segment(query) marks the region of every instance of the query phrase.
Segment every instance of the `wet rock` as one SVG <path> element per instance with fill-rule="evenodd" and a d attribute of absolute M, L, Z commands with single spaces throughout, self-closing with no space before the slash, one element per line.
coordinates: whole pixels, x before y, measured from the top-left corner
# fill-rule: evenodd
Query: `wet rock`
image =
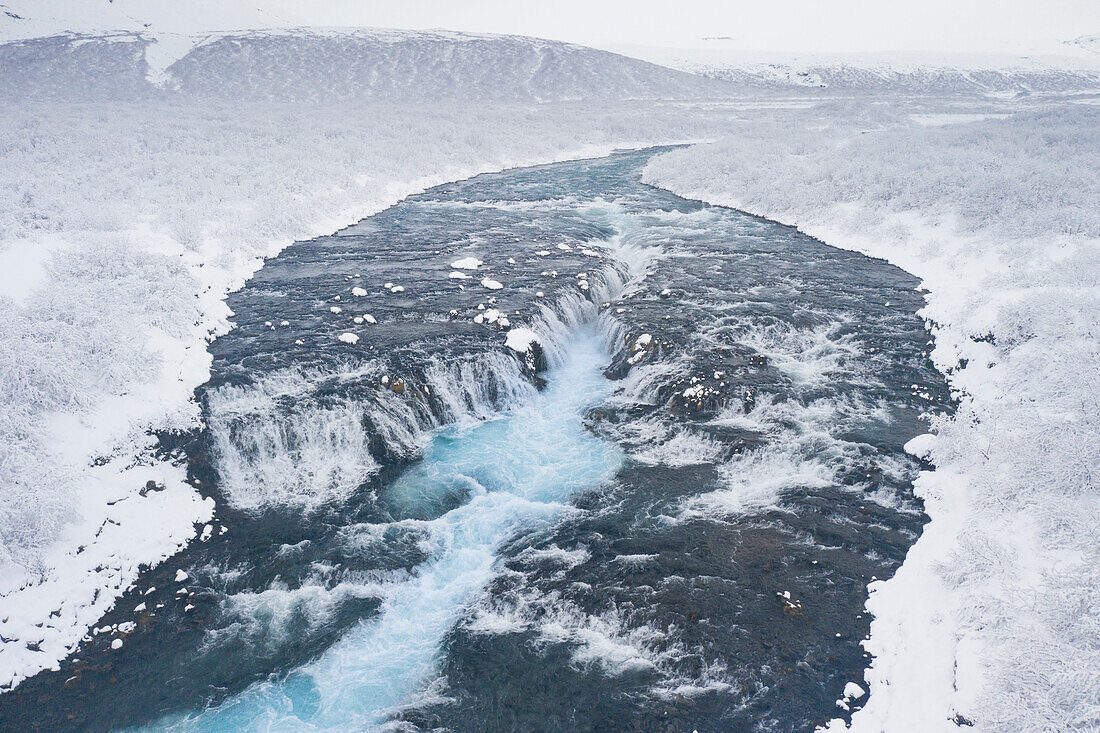
<path fill-rule="evenodd" d="M 157 492 L 165 490 L 165 486 L 156 482 L 155 480 L 150 479 L 139 492 L 142 497 L 146 496 L 151 492 Z"/>

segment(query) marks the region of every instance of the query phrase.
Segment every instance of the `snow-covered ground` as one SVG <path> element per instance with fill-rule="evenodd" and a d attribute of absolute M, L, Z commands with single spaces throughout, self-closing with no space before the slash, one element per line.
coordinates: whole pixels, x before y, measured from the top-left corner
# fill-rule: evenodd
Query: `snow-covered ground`
<path fill-rule="evenodd" d="M 934 359 L 962 400 L 957 416 L 936 426 L 936 438 L 912 447 L 929 454 L 936 467 L 917 482 L 931 522 L 893 580 L 874 584 L 868 608 L 876 615 L 866 647 L 873 655 L 868 704 L 853 718 L 855 730 L 945 730 L 970 720 L 981 730 L 1094 730 L 1100 719 L 1100 486 L 1100 213 L 1100 113 L 1095 106 L 1069 103 L 978 121 L 964 114 L 957 124 L 924 125 L 861 106 L 823 116 L 820 110 L 784 113 L 784 130 L 777 134 L 775 118 L 744 121 L 737 134 L 720 142 L 670 153 L 650 163 L 646 179 L 683 195 L 739 208 L 797 226 L 825 242 L 889 260 L 924 279 L 928 305 L 923 311 L 935 339 Z"/>
<path fill-rule="evenodd" d="M 421 87 L 421 103 L 241 103 L 232 93 L 215 99 L 212 86 L 200 101 L 183 92 L 159 92 L 144 81 L 140 53 L 144 41 L 131 35 L 102 40 L 54 39 L 47 46 L 83 53 L 73 62 L 51 67 L 49 54 L 27 61 L 26 46 L 0 48 L 0 86 L 8 102 L 0 119 L 0 258 L 1 373 L 0 456 L 0 594 L 0 684 L 10 685 L 64 657 L 144 566 L 159 562 L 196 535 L 196 524 L 210 520 L 212 505 L 185 483 L 185 470 L 154 457 L 155 431 L 189 428 L 199 415 L 191 394 L 208 376 L 207 339 L 231 327 L 224 297 L 291 241 L 334 231 L 429 186 L 504 167 L 607 153 L 615 147 L 714 137 L 720 129 L 723 111 L 685 114 L 685 106 L 651 99 L 681 96 L 685 75 L 625 58 L 618 62 L 638 75 L 621 96 L 649 95 L 648 103 L 610 99 L 615 87 L 591 73 L 549 75 L 541 90 L 565 98 L 591 96 L 600 102 L 533 105 L 530 82 L 538 68 L 502 77 L 493 106 L 459 102 L 450 91 L 468 89 L 478 98 L 474 73 L 500 54 L 555 52 L 563 72 L 596 69 L 609 54 L 532 40 L 474 38 L 471 52 L 433 77 L 393 75 L 408 99 Z M 307 35 L 268 38 L 267 67 L 251 77 L 272 83 L 271 66 L 288 72 L 284 98 L 295 98 L 304 89 L 293 69 L 314 69 L 315 58 L 297 57 L 296 47 L 320 48 L 328 37 L 337 69 L 363 45 L 364 34 Z M 186 78 L 207 80 L 235 58 L 236 45 L 206 46 Z M 428 53 L 466 41 L 437 34 L 406 34 L 394 54 Z M 89 100 L 89 78 L 94 92 L 110 102 Z M 66 88 L 81 102 L 64 101 Z"/>
<path fill-rule="evenodd" d="M 744 89 L 772 94 L 796 91 L 826 95 L 967 95 L 1024 96 L 1038 93 L 1069 94 L 1096 89 L 1100 81 L 1100 54 L 1090 50 L 1089 42 L 1080 39 L 1042 54 L 911 52 L 875 53 L 776 53 L 739 51 L 717 41 L 697 48 L 670 48 L 630 45 L 611 45 L 612 49 L 637 58 L 741 85 Z"/>
<path fill-rule="evenodd" d="M 662 156 L 647 169 L 649 181 L 679 193 L 792 223 L 829 243 L 886 258 L 925 279 L 937 360 L 964 401 L 929 443 L 936 469 L 918 483 L 932 521 L 895 579 L 874 588 L 870 697 L 853 722 L 859 730 L 942 730 L 970 720 L 981 730 L 1086 729 L 1097 724 L 1100 683 L 1100 505 L 1093 477 L 1099 475 L 1100 313 L 1100 117 L 1087 69 L 1067 72 L 1073 84 L 1010 81 L 972 85 L 949 73 L 949 98 L 883 103 L 883 98 L 758 100 L 775 71 L 761 68 L 754 83 L 732 74 L 758 101 L 729 101 L 740 91 L 648 64 L 568 45 L 497 37 L 372 32 L 201 36 L 189 27 L 170 43 L 135 19 L 107 40 L 72 36 L 0 47 L 0 403 L 0 689 L 58 662 L 147 565 L 159 562 L 196 536 L 213 509 L 185 480 L 185 469 L 154 456 L 154 431 L 191 428 L 199 416 L 191 393 L 208 375 L 207 339 L 231 327 L 224 297 L 291 241 L 336 230 L 427 186 L 509 166 L 602 153 L 614 147 L 684 140 L 722 139 Z M 492 86 L 481 73 L 501 53 L 514 60 Z M 422 73 L 433 52 L 460 61 Z M 362 60 L 382 39 L 392 45 L 369 65 Z M 92 26 L 59 26 L 46 19 L 42 28 L 88 32 Z M 933 87 L 901 84 L 907 95 Z"/>

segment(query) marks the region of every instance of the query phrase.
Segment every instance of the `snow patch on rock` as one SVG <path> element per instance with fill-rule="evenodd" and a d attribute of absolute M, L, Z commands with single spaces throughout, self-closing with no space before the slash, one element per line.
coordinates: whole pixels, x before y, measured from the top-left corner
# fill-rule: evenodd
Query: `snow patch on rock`
<path fill-rule="evenodd" d="M 537 334 L 529 328 L 523 327 L 511 328 L 507 333 L 505 344 L 507 347 L 520 354 L 526 354 L 533 344 L 539 344 L 539 338 Z"/>
<path fill-rule="evenodd" d="M 457 270 L 476 270 L 483 264 L 482 260 L 475 257 L 467 257 L 455 261 L 451 263 L 451 267 Z"/>

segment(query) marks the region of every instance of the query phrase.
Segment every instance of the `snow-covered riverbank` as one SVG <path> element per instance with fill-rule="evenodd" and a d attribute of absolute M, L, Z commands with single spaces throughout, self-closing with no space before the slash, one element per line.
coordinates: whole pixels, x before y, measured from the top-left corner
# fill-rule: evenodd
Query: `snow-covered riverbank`
<path fill-rule="evenodd" d="M 147 565 L 158 563 L 201 534 L 213 505 L 185 482 L 185 470 L 155 454 L 156 432 L 191 428 L 199 416 L 192 394 L 210 372 L 206 340 L 232 326 L 224 298 L 290 242 L 336 230 L 431 185 L 517 165 L 602 154 L 616 147 L 704 139 L 722 140 L 669 153 L 649 166 L 648 181 L 678 193 L 788 222 L 829 243 L 887 259 L 924 279 L 937 363 L 963 399 L 959 413 L 929 443 L 936 469 L 917 484 L 932 521 L 895 578 L 874 588 L 869 702 L 853 719 L 859 730 L 941 730 L 972 722 L 981 730 L 1078 729 L 1095 725 L 1100 684 L 1100 534 L 1098 530 L 1100 323 L 1100 117 L 1095 96 L 921 99 L 784 99 L 698 103 L 709 82 L 678 103 L 683 78 L 616 60 L 631 93 L 618 100 L 597 73 L 609 57 L 536 44 L 534 58 L 565 63 L 570 72 L 536 80 L 517 64 L 508 89 L 490 84 L 492 103 L 420 102 L 416 85 L 402 89 L 401 102 L 299 100 L 313 82 L 292 89 L 285 103 L 265 102 L 279 77 L 259 68 L 246 105 L 203 88 L 187 99 L 147 87 L 143 68 L 127 68 L 123 85 L 101 69 L 86 75 L 90 53 L 115 64 L 144 42 L 131 35 L 103 42 L 64 41 L 66 63 L 20 76 L 20 49 L 0 85 L 7 102 L 0 117 L 0 446 L 0 691 L 57 664 Z M 225 70 L 208 46 L 184 71 Z M 601 101 L 573 102 L 594 78 Z M 63 100 L 67 84 L 82 98 L 101 93 L 112 101 Z M 463 79 L 480 79 L 481 64 L 467 58 Z M 281 45 L 247 37 L 270 58 Z M 333 84 L 356 78 L 354 63 Z M 28 78 L 43 88 L 21 97 Z"/>
<path fill-rule="evenodd" d="M 940 424 L 929 449 L 937 471 L 925 474 L 916 485 L 932 521 L 892 581 L 875 584 L 868 608 L 876 615 L 866 647 L 873 655 L 869 702 L 853 719 L 854 730 L 953 730 L 969 721 L 982 730 L 1080 730 L 1097 724 L 1100 537 L 1095 520 L 1100 510 L 1095 476 L 1100 475 L 1100 250 L 1100 188 L 1100 116 L 1095 107 L 1069 103 L 998 119 L 931 127 L 859 113 L 790 121 L 780 134 L 768 120 L 748 121 L 729 139 L 667 154 L 649 165 L 646 180 L 676 193 L 744 210 L 794 225 L 827 243 L 884 258 L 924 279 L 937 364 L 963 399 L 955 419 Z"/>
<path fill-rule="evenodd" d="M 307 114 L 283 107 L 237 109 L 205 105 L 50 105 L 49 112 L 30 104 L 6 112 L 2 130 L 5 163 L 3 240 L 16 246 L 51 247 L 51 256 L 5 274 L 13 286 L 35 277 L 42 283 L 30 292 L 0 300 L 6 334 L 0 351 L 6 409 L 0 419 L 0 440 L 8 446 L 0 461 L 6 491 L 0 521 L 3 544 L 2 635 L 9 640 L 0 651 L 0 681 L 10 685 L 64 657 L 136 576 L 140 566 L 159 562 L 197 534 L 194 524 L 209 520 L 212 506 L 184 483 L 185 471 L 153 456 L 154 431 L 189 428 L 198 417 L 191 392 L 208 377 L 207 337 L 231 327 L 224 297 L 290 242 L 336 230 L 431 185 L 505 167 L 602 154 L 614 148 L 713 135 L 719 115 L 687 118 L 680 107 L 621 106 L 613 112 L 577 106 L 503 107 L 488 111 L 446 107 L 337 108 Z M 167 490 L 138 493 L 151 480 Z"/>

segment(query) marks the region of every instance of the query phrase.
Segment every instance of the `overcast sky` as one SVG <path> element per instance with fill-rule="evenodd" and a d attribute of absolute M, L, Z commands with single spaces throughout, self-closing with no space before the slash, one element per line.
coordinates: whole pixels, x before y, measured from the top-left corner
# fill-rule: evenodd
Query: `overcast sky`
<path fill-rule="evenodd" d="M 313 22 L 336 25 L 354 24 L 412 28 L 435 28 L 534 35 L 595 45 L 632 44 L 693 47 L 705 45 L 763 51 L 836 52 L 866 52 L 904 50 L 969 52 L 1036 52 L 1056 50 L 1060 41 L 1100 32 L 1100 0 L 919 0 L 915 2 L 840 0 L 546 0 L 537 3 L 502 0 L 463 2 L 455 0 L 399 0 L 392 2 L 364 2 L 360 0 L 326 0 L 303 12 L 300 0 L 274 0 L 288 12 L 308 14 Z M 724 36 L 727 40 L 700 40 Z"/>

